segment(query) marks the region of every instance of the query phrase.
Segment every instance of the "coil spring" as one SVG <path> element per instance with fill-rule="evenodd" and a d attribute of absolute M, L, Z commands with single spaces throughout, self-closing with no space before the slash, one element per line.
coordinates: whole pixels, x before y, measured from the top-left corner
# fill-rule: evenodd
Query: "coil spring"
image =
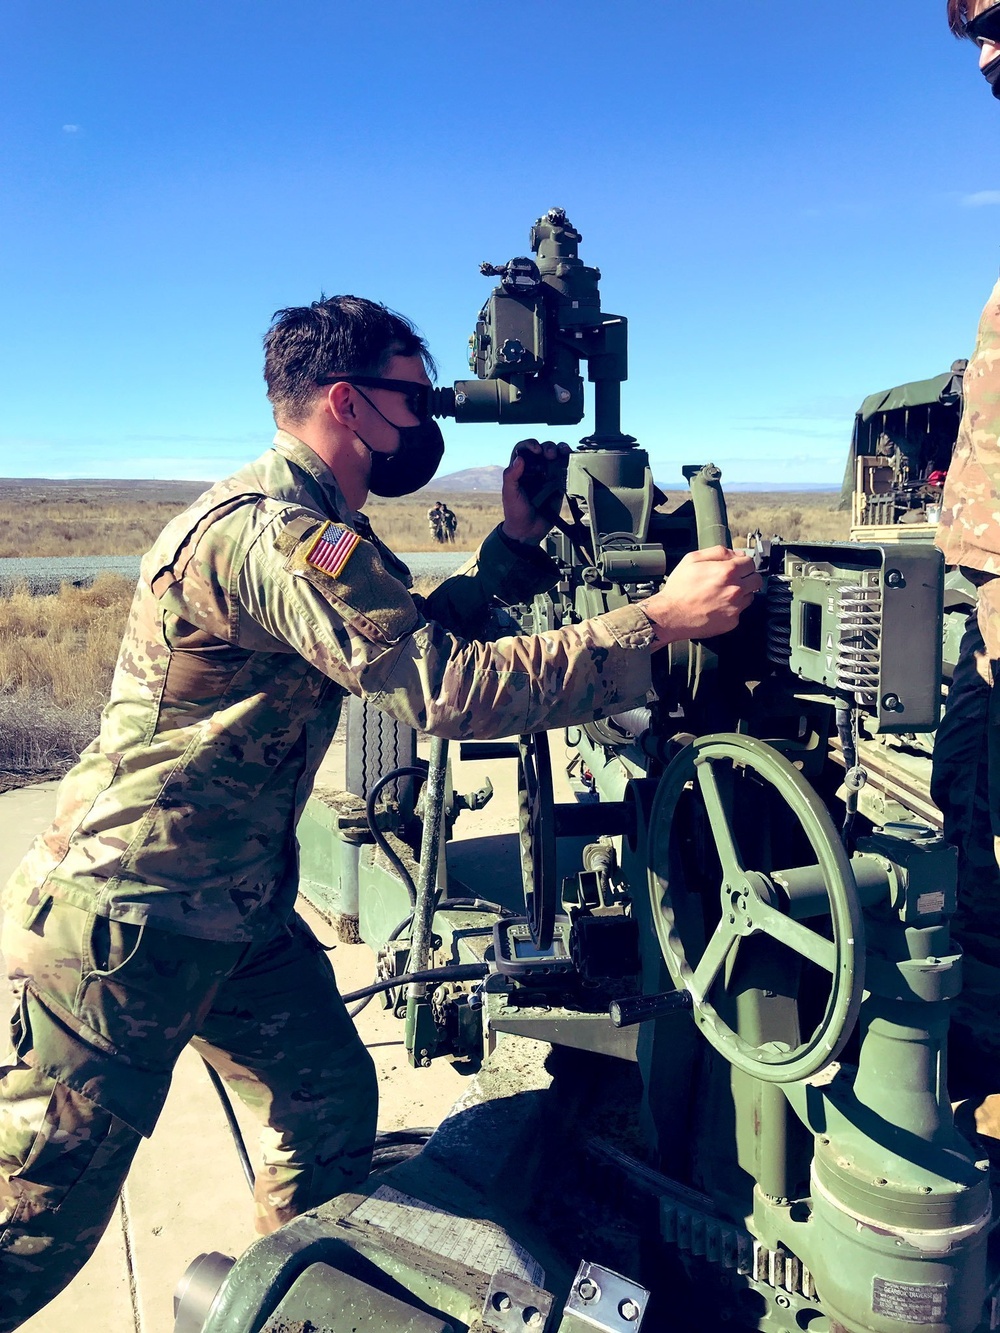
<path fill-rule="evenodd" d="M 791 629 L 792 597 L 790 578 L 773 574 L 769 577 L 766 598 L 766 654 L 769 661 L 780 666 L 787 666 L 791 656 Z"/>
<path fill-rule="evenodd" d="M 853 695 L 857 703 L 864 708 L 877 706 L 881 661 L 882 597 L 879 587 L 844 584 L 839 589 L 839 639 L 836 658 L 836 678 L 838 688 Z"/>

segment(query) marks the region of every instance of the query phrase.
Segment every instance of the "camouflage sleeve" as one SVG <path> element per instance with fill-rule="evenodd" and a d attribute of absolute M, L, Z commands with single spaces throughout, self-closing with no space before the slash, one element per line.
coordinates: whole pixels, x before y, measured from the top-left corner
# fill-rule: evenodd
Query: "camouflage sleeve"
<path fill-rule="evenodd" d="M 563 726 L 636 705 L 646 697 L 650 683 L 651 624 L 639 608 L 626 607 L 577 625 L 539 635 L 509 636 L 490 643 L 464 640 L 436 622 L 425 619 L 403 585 L 387 573 L 373 545 L 332 523 L 301 513 L 272 522 L 252 545 L 238 572 L 236 584 L 240 623 L 237 641 L 259 642 L 261 628 L 272 640 L 286 644 L 352 693 L 362 695 L 414 728 L 454 739 L 487 738 Z"/>
<path fill-rule="evenodd" d="M 470 560 L 425 598 L 415 596 L 414 600 L 427 619 L 438 622 L 447 629 L 468 638 L 492 638 L 496 629 L 494 610 L 497 605 L 507 606 L 530 601 L 535 595 L 552 587 L 559 577 L 559 565 L 539 547 L 514 542 L 503 536 L 499 525 L 486 538 Z"/>
<path fill-rule="evenodd" d="M 964 408 L 944 488 L 937 540 L 948 565 L 971 567 L 995 575 L 1000 574 L 1000 281 L 991 294 L 980 320 L 976 348 L 963 376 Z"/>

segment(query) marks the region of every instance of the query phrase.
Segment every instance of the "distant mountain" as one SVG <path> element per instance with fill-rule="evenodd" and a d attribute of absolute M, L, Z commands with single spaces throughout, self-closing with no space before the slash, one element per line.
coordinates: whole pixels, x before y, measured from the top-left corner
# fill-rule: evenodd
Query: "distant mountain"
<path fill-rule="evenodd" d="M 423 489 L 422 494 L 428 494 L 438 491 L 453 493 L 477 491 L 496 493 L 501 491 L 503 468 L 497 464 L 480 467 L 469 468 L 435 478 L 431 484 Z"/>
<path fill-rule="evenodd" d="M 431 495 L 436 492 L 449 493 L 480 492 L 498 494 L 501 489 L 503 469 L 500 465 L 489 465 L 481 467 L 468 468 L 438 477 L 428 486 L 422 489 L 421 495 Z M 728 492 L 758 491 L 763 492 L 837 492 L 840 488 L 838 483 L 780 482 L 763 482 L 724 482 L 724 490 Z M 674 493 L 687 489 L 681 481 L 670 483 L 661 480 L 658 484 L 664 492 Z"/>
<path fill-rule="evenodd" d="M 813 482 L 726 482 L 723 477 L 723 491 L 728 492 L 778 492 L 801 493 L 839 493 L 842 485 L 838 482 L 817 483 Z M 675 487 L 669 488 L 663 487 L 663 489 L 679 489 Z"/>

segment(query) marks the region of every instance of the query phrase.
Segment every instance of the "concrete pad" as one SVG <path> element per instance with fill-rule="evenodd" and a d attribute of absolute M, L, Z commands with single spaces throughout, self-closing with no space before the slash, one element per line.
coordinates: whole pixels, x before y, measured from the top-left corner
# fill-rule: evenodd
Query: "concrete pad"
<path fill-rule="evenodd" d="M 138 1323 L 133 1307 L 129 1260 L 125 1244 L 121 1203 L 114 1220 L 88 1263 L 72 1283 L 40 1312 L 20 1326 L 18 1333 L 146 1333 Z"/>
<path fill-rule="evenodd" d="M 0 793 L 0 887 L 5 883 L 36 836 L 44 830 L 52 820 L 58 783 L 53 781 Z"/>

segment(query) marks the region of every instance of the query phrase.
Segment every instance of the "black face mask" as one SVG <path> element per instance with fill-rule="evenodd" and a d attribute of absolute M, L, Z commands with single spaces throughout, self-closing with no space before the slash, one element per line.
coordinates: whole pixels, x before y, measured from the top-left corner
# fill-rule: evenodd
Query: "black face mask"
<path fill-rule="evenodd" d="M 397 498 L 417 491 L 431 481 L 441 462 L 445 448 L 442 433 L 436 421 L 429 419 L 413 426 L 399 426 L 388 420 L 359 387 L 358 391 L 380 416 L 398 432 L 399 444 L 396 452 L 390 455 L 375 450 L 355 431 L 357 436 L 369 451 L 371 462 L 369 489 L 375 495 L 387 498 Z"/>
<path fill-rule="evenodd" d="M 994 97 L 1000 99 L 1000 55 L 987 64 L 981 71 L 983 75 L 991 86 Z"/>

